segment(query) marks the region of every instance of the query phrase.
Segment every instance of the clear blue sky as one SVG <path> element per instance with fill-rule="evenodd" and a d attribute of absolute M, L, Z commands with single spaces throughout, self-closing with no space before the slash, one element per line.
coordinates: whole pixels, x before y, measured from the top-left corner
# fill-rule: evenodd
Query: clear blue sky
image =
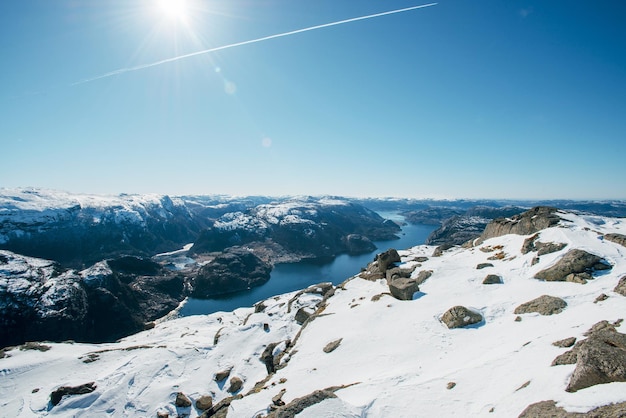
<path fill-rule="evenodd" d="M 191 53 L 332 22 L 428 3 L 401 0 L 189 0 L 178 17 L 163 11 L 158 0 L 27 0 L 0 2 L 0 187 L 34 186 L 89 193 L 248 194 L 282 195 L 287 194 L 477 198 L 626 198 L 626 1 L 442 0 L 435 6 L 333 26 L 230 48 L 80 83 L 105 74 Z"/>

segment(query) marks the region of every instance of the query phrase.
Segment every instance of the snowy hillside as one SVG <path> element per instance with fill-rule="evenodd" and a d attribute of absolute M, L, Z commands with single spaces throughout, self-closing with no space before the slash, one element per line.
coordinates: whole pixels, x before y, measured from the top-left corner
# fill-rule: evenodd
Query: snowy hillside
<path fill-rule="evenodd" d="M 471 248 L 455 247 L 433 257 L 434 246 L 420 246 L 398 252 L 402 260 L 386 272 L 390 279 L 366 280 L 357 275 L 335 289 L 322 285 L 269 299 L 253 307 L 227 312 L 162 321 L 154 328 L 110 344 L 34 344 L 8 350 L 0 361 L 0 409 L 3 416 L 20 417 L 43 416 L 139 416 L 152 417 L 201 416 L 211 396 L 212 406 L 203 416 L 254 417 L 267 416 L 334 417 L 518 417 L 530 404 L 551 400 L 569 412 L 585 412 L 606 404 L 626 402 L 626 359 L 625 328 L 619 326 L 626 313 L 626 269 L 625 220 L 558 212 L 559 223 L 538 232 L 538 236 L 512 234 L 491 238 Z M 605 349 L 618 351 L 612 382 L 566 391 L 585 360 L 580 353 L 573 361 L 550 365 L 559 356 L 581 345 L 602 333 L 615 339 Z M 563 270 L 561 262 L 573 253 L 591 254 L 592 268 L 583 267 L 553 281 L 535 279 Z M 396 273 L 412 272 L 406 282 L 421 284 L 410 300 L 399 300 L 389 293 Z M 523 313 L 519 306 L 544 295 L 560 299 L 558 305 L 540 313 Z M 446 312 L 456 306 L 468 307 L 467 316 L 458 318 L 463 326 L 477 313 L 481 318 L 474 324 L 450 329 L 444 322 Z M 594 328 L 595 333 L 584 335 L 600 321 L 609 321 Z M 80 394 L 62 396 L 73 389 Z M 68 388 L 49 396 L 61 387 Z"/>

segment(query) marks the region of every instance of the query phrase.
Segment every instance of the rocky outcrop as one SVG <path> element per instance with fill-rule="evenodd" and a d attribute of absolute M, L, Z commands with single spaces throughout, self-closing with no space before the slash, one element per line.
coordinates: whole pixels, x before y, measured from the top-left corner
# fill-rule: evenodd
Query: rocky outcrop
<path fill-rule="evenodd" d="M 344 387 L 331 387 L 321 390 L 314 391 L 310 394 L 293 400 L 286 405 L 277 408 L 271 411 L 267 416 L 267 418 L 292 418 L 306 409 L 327 399 L 337 398 L 334 392 Z"/>
<path fill-rule="evenodd" d="M 612 233 L 604 235 L 604 239 L 608 240 L 609 241 L 614 242 L 623 246 L 626 247 L 626 235 L 614 233 Z"/>
<path fill-rule="evenodd" d="M 196 298 L 209 298 L 214 296 L 248 289 L 263 284 L 269 280 L 271 270 L 271 266 L 263 261 L 248 250 L 239 248 L 232 248 L 219 255 L 212 261 L 201 268 L 196 275 L 192 282 L 193 289 L 190 295 Z"/>
<path fill-rule="evenodd" d="M 614 293 L 615 292 L 623 296 L 626 296 L 626 276 L 622 276 L 624 277 L 621 277 L 618 283 L 614 289 Z"/>
<path fill-rule="evenodd" d="M 90 382 L 77 386 L 63 386 L 53 391 L 50 395 L 50 403 L 54 406 L 58 405 L 61 401 L 64 396 L 87 394 L 93 392 L 97 387 L 94 382 Z"/>
<path fill-rule="evenodd" d="M 587 333 L 588 338 L 575 344 L 571 350 L 561 355 L 554 360 L 551 365 L 576 364 L 576 368 L 572 374 L 566 391 L 572 392 L 599 384 L 614 382 L 626 382 L 626 334 L 622 334 L 616 331 L 615 326 L 604 320 L 597 324 Z"/>
<path fill-rule="evenodd" d="M 525 254 L 536 251 L 538 256 L 540 256 L 559 251 L 566 247 L 568 245 L 565 243 L 557 243 L 551 242 L 545 243 L 537 241 L 539 237 L 539 234 L 535 234 L 525 240 L 522 246 L 521 253 Z"/>
<path fill-rule="evenodd" d="M 605 260 L 598 256 L 579 249 L 573 249 L 563 256 L 557 263 L 550 267 L 535 274 L 536 279 L 548 281 L 567 281 L 583 283 L 593 278 L 592 274 L 596 271 L 611 269 L 611 265 Z"/>
<path fill-rule="evenodd" d="M 567 412 L 563 407 L 557 407 L 556 402 L 552 400 L 547 401 L 543 401 L 530 405 L 520 414 L 518 418 L 544 418 L 548 417 L 553 418 L 620 418 L 625 416 L 626 412 L 626 402 L 602 406 L 593 409 L 585 413 Z"/>
<path fill-rule="evenodd" d="M 490 274 L 486 276 L 482 283 L 483 284 L 489 285 L 492 284 L 502 284 L 503 282 L 501 276 L 493 274 Z"/>
<path fill-rule="evenodd" d="M 415 279 L 407 278 L 396 278 L 388 281 L 388 285 L 391 293 L 396 299 L 401 300 L 412 300 L 415 293 L 419 291 L 419 285 Z"/>
<path fill-rule="evenodd" d="M 326 353 L 330 353 L 337 349 L 341 343 L 343 339 L 341 338 L 330 342 L 323 348 L 323 352 Z"/>
<path fill-rule="evenodd" d="M 396 249 L 390 249 L 382 253 L 377 254 L 373 262 L 369 263 L 365 269 L 365 270 L 360 273 L 360 277 L 372 281 L 386 278 L 388 270 L 394 268 L 396 263 L 402 261 Z"/>
<path fill-rule="evenodd" d="M 191 406 L 192 404 L 191 400 L 182 392 L 177 392 L 175 400 L 175 406 L 181 408 L 187 408 Z"/>
<path fill-rule="evenodd" d="M 528 313 L 538 313 L 542 315 L 551 315 L 560 313 L 567 307 L 567 303 L 563 299 L 547 295 L 542 295 L 542 296 L 520 305 L 514 310 L 514 314 L 518 315 Z"/>
<path fill-rule="evenodd" d="M 533 234 L 541 230 L 557 225 L 561 218 L 558 216 L 556 208 L 541 206 L 537 206 L 521 214 L 513 216 L 509 218 L 501 218 L 493 220 L 485 227 L 484 231 L 475 244 L 479 244 L 488 239 L 509 234 L 526 235 Z"/>
<path fill-rule="evenodd" d="M 478 237 L 482 233 L 486 226 L 490 221 L 490 219 L 474 216 L 453 216 L 442 223 L 441 227 L 431 233 L 424 242 L 428 245 L 461 245 Z"/>
<path fill-rule="evenodd" d="M 465 307 L 461 306 L 455 306 L 446 311 L 441 318 L 442 322 L 450 329 L 464 327 L 482 322 L 483 318 L 481 314 L 473 311 Z"/>

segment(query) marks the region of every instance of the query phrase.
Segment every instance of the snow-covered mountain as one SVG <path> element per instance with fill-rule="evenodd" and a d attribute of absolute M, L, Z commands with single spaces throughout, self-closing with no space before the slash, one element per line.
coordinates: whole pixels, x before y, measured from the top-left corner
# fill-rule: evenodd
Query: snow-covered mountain
<path fill-rule="evenodd" d="M 327 283 L 268 299 L 253 307 L 227 312 L 160 321 L 154 328 L 109 344 L 33 343 L 7 350 L 0 362 L 0 409 L 5 416 L 102 416 L 355 417 L 437 417 L 458 416 L 514 417 L 567 416 L 566 411 L 582 413 L 613 403 L 614 417 L 626 413 L 626 333 L 619 327 L 626 314 L 626 226 L 623 219 L 540 210 L 494 224 L 474 245 L 437 251 L 434 246 L 422 246 L 381 254 L 366 270 L 335 288 Z"/>

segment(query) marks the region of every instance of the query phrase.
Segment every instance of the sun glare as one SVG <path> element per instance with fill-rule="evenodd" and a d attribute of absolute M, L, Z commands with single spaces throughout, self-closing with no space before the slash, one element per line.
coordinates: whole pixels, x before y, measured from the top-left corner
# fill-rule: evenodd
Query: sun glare
<path fill-rule="evenodd" d="M 170 19 L 177 20 L 186 20 L 188 11 L 187 3 L 186 0 L 158 0 L 160 10 L 164 16 Z"/>

